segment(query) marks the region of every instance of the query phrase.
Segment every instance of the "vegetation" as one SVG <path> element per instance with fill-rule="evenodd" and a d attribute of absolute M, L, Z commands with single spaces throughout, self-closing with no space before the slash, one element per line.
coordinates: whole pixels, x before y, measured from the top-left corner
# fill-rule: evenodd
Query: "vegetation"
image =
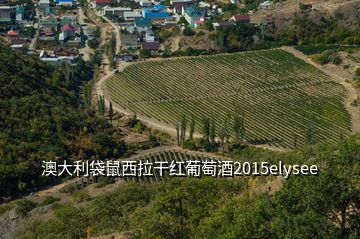
<path fill-rule="evenodd" d="M 18 194 L 31 191 L 56 180 L 42 176 L 42 161 L 71 159 L 86 160 L 92 158 L 118 158 L 123 154 L 126 148 L 119 135 L 106 120 L 96 117 L 92 108 L 82 100 L 80 87 L 93 77 L 92 65 L 81 61 L 75 66 L 65 64 L 58 68 L 53 68 L 40 61 L 36 57 L 22 56 L 8 48 L 0 46 L 0 105 L 1 109 L 0 118 L 0 201 Z M 101 137 L 101 134 L 105 134 L 107 138 Z"/>
<path fill-rule="evenodd" d="M 107 80 L 106 84 L 113 101 L 124 108 L 151 118 L 173 125 L 184 115 L 189 119 L 193 114 L 199 123 L 195 125 L 198 132 L 204 132 L 201 121 L 205 116 L 214 117 L 217 131 L 222 128 L 229 112 L 232 126 L 237 111 L 241 110 L 240 119 L 244 122 L 246 131 L 243 139 L 253 143 L 267 143 L 289 147 L 293 147 L 294 133 L 297 137 L 297 146 L 306 145 L 308 128 L 311 126 L 313 130 L 312 137 L 314 143 L 337 141 L 341 135 L 345 135 L 349 132 L 350 120 L 342 102 L 344 90 L 341 86 L 331 81 L 329 77 L 312 66 L 282 50 L 268 50 L 225 55 L 221 55 L 143 62 L 129 66 L 122 72 Z M 230 134 L 235 137 L 232 129 Z"/>
<path fill-rule="evenodd" d="M 267 161 L 275 164 L 280 160 L 287 164 L 316 164 L 320 169 L 319 176 L 291 176 L 288 180 L 278 181 L 271 177 L 251 177 L 217 178 L 204 176 L 200 178 L 186 177 L 167 177 L 163 179 L 147 177 L 133 179 L 142 183 L 129 181 L 115 190 L 97 198 L 90 199 L 86 204 L 68 203 L 54 207 L 54 216 L 50 219 L 40 219 L 27 225 L 17 232 L 15 238 L 32 238 L 36 236 L 42 238 L 84 238 L 90 230 L 93 236 L 116 232 L 128 232 L 131 238 L 263 238 L 335 238 L 357 238 L 360 234 L 359 222 L 360 183 L 359 178 L 360 136 L 358 135 L 334 145 L 314 147 L 290 153 L 276 153 L 249 147 L 231 154 L 235 160 L 254 162 Z M 185 160 L 194 157 L 180 152 L 165 152 L 154 155 L 149 155 L 142 159 Z"/>

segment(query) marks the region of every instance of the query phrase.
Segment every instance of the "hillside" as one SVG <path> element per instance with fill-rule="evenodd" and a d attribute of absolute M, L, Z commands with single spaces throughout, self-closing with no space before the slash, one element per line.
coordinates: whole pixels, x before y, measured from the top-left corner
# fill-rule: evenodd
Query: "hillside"
<path fill-rule="evenodd" d="M 317 176 L 299 176 L 293 175 L 287 180 L 281 180 L 281 177 L 270 176 L 266 177 L 256 176 L 214 177 L 210 176 L 194 177 L 181 177 L 167 176 L 163 178 L 151 177 L 129 177 L 127 181 L 119 178 L 116 184 L 104 185 L 100 183 L 79 188 L 63 193 L 60 202 L 58 196 L 42 198 L 40 202 L 35 204 L 22 216 L 21 223 L 14 234 L 16 239 L 37 237 L 46 239 L 101 238 L 219 238 L 259 238 L 297 238 L 301 239 L 314 238 L 357 238 L 359 234 L 359 173 L 360 139 L 358 135 L 333 145 L 324 145 L 320 147 L 313 147 L 288 153 L 277 153 L 250 147 L 235 151 L 229 155 L 233 160 L 241 162 L 269 162 L 276 165 L 280 160 L 286 164 L 295 164 L 318 165 L 321 173 Z M 140 159 L 145 160 L 158 157 L 163 160 L 210 159 L 205 156 L 201 157 L 175 151 L 165 151 L 144 155 Z M 31 203 L 18 203 L 21 210 Z M 30 200 L 36 200 L 36 197 L 31 197 Z"/>
<path fill-rule="evenodd" d="M 120 157 L 125 150 L 125 146 L 119 136 L 111 126 L 104 120 L 96 117 L 93 112 L 84 110 L 80 100 L 80 86 L 88 79 L 92 77 L 92 66 L 81 62 L 76 66 L 65 65 L 60 69 L 53 68 L 41 62 L 34 57 L 20 55 L 20 53 L 15 53 L 8 48 L 0 47 L 0 152 L 0 201 L 31 191 L 52 181 L 58 181 L 58 179 L 51 179 L 41 176 L 42 170 L 41 166 L 42 161 L 72 159 L 88 159 L 92 157 Z"/>
<path fill-rule="evenodd" d="M 312 138 L 316 143 L 337 141 L 340 135 L 349 133 L 350 119 L 342 102 L 345 95 L 344 89 L 327 75 L 289 53 L 281 50 L 260 51 L 189 58 L 181 58 L 159 61 L 149 61 L 131 65 L 122 72 L 107 80 L 106 85 L 112 101 L 125 110 L 142 115 L 154 122 L 158 122 L 173 127 L 180 119 L 182 114 L 188 117 L 195 115 L 197 123 L 196 127 L 198 132 L 202 132 L 202 120 L 205 116 L 216 119 L 216 129 L 220 130 L 226 120 L 227 115 L 231 115 L 231 123 L 238 107 L 242 113 L 246 130 L 245 139 L 249 142 L 256 144 L 266 143 L 286 147 L 293 147 L 305 145 L 309 129 L 313 132 Z"/>

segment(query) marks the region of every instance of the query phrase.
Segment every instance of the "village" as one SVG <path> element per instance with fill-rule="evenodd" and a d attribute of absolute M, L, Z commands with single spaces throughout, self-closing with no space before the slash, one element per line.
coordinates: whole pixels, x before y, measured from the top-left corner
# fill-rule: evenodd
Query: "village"
<path fill-rule="evenodd" d="M 202 1 L 198 2 L 191 0 L 168 0 L 160 2 L 146 0 L 136 1 L 130 0 L 126 1 L 96 0 L 89 2 L 82 0 L 78 2 L 74 0 L 43 0 L 35 1 L 27 0 L 20 3 L 3 1 L 0 4 L 0 38 L 1 44 L 8 45 L 15 50 L 28 54 L 37 54 L 41 60 L 56 65 L 65 61 L 75 63 L 80 57 L 87 61 L 99 46 L 100 40 L 100 28 L 97 22 L 109 23 L 116 33 L 117 49 L 115 57 L 115 61 L 132 61 L 136 59 L 167 54 L 170 45 L 178 40 L 177 36 L 197 37 L 196 30 L 202 34 L 202 30 L 210 29 L 216 30 L 237 24 L 250 24 L 250 16 L 255 10 L 247 11 L 249 13 L 229 15 L 237 5 L 244 4 L 236 0 L 230 0 L 229 3 L 212 4 Z M 259 4 L 259 10 L 271 8 L 273 4 L 270 0 Z"/>

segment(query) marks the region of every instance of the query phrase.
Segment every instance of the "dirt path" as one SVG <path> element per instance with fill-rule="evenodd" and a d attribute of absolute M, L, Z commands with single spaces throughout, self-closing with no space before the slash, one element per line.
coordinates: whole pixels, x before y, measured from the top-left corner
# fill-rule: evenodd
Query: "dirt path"
<path fill-rule="evenodd" d="M 332 77 L 333 80 L 340 84 L 345 88 L 347 93 L 345 97 L 344 102 L 346 108 L 351 117 L 351 128 L 353 132 L 360 132 L 360 107 L 352 106 L 351 103 L 355 100 L 359 99 L 357 91 L 350 82 L 348 81 L 352 79 L 348 79 L 338 71 L 335 69 L 324 66 L 319 65 L 310 60 L 306 55 L 301 52 L 296 50 L 292 47 L 282 47 L 282 49 L 288 52 L 310 64 L 314 66 L 328 75 Z"/>

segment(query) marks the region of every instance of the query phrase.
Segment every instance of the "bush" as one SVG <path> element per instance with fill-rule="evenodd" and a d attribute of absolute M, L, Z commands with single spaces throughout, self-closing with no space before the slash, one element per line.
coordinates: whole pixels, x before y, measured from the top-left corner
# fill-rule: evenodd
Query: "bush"
<path fill-rule="evenodd" d="M 60 200 L 59 198 L 55 198 L 51 196 L 47 196 L 38 206 L 40 207 L 52 204 L 55 202 L 59 201 Z"/>
<path fill-rule="evenodd" d="M 36 203 L 33 202 L 27 199 L 23 199 L 16 202 L 17 207 L 16 208 L 16 213 L 20 214 L 24 216 L 28 214 L 27 213 L 36 207 Z"/>
<path fill-rule="evenodd" d="M 92 198 L 91 197 L 86 190 L 80 190 L 75 192 L 71 195 L 72 197 L 74 202 L 81 202 L 90 201 Z"/>
<path fill-rule="evenodd" d="M 188 36 L 192 36 L 196 33 L 188 26 L 187 25 L 183 31 L 183 35 Z"/>

